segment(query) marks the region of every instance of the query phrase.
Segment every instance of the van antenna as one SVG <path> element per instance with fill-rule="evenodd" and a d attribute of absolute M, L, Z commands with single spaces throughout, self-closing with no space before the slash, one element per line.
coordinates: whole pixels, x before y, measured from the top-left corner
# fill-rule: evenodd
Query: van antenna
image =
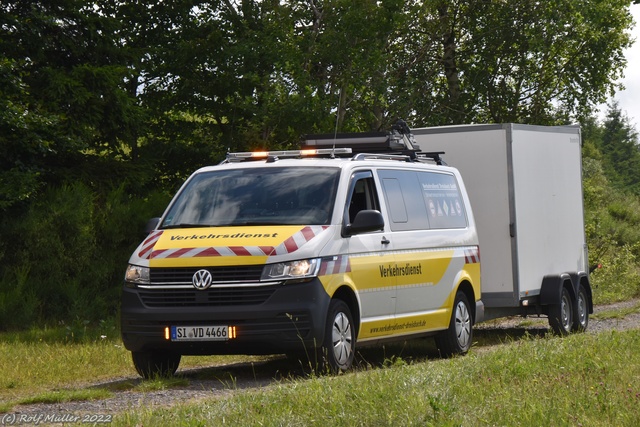
<path fill-rule="evenodd" d="M 337 132 L 339 119 L 340 107 L 340 102 L 342 89 L 341 87 L 340 91 L 337 109 L 336 114 L 336 119 L 334 131 L 334 138 L 333 143 L 332 150 L 334 150 L 332 156 L 335 156 L 335 145 L 337 137 Z"/>

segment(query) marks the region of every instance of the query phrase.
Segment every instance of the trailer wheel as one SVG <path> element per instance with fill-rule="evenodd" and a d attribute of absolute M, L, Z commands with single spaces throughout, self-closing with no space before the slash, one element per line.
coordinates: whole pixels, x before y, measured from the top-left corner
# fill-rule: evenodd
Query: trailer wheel
<path fill-rule="evenodd" d="M 320 359 L 326 363 L 326 367 L 333 373 L 337 373 L 347 371 L 351 366 L 353 362 L 355 353 L 355 331 L 353 319 L 348 305 L 344 301 L 337 299 L 330 301 L 326 324 L 324 341 L 321 350 L 322 353 Z"/>
<path fill-rule="evenodd" d="M 586 290 L 584 286 L 580 285 L 578 291 L 577 301 L 575 309 L 573 326 L 573 330 L 579 332 L 583 332 L 587 329 L 589 320 L 589 311 L 588 302 L 589 304 L 588 296 Z"/>
<path fill-rule="evenodd" d="M 567 287 L 562 287 L 560 302 L 556 304 L 551 304 L 549 307 L 549 325 L 556 334 L 563 336 L 567 335 L 572 331 L 574 314 L 573 307 L 573 301 Z"/>
<path fill-rule="evenodd" d="M 436 344 L 442 356 L 447 357 L 459 354 L 465 354 L 471 348 L 473 333 L 473 320 L 468 300 L 466 296 L 462 291 L 457 291 L 456 298 L 453 307 L 451 319 L 448 329 L 438 333 L 435 338 Z"/>
<path fill-rule="evenodd" d="M 135 351 L 131 353 L 134 365 L 139 375 L 145 379 L 151 379 L 155 377 L 169 377 L 175 374 L 181 359 L 181 355 L 162 351 Z"/>

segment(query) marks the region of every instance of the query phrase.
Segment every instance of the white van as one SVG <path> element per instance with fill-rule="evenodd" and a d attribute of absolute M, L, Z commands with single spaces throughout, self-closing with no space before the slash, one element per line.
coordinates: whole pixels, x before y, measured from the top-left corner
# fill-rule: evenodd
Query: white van
<path fill-rule="evenodd" d="M 408 135 L 396 130 L 388 134 L 339 135 L 330 139 L 310 138 L 304 150 L 229 154 L 223 164 L 199 169 L 185 182 L 153 229 L 131 256 L 122 293 L 121 324 L 123 342 L 132 355 L 136 370 L 144 377 L 174 374 L 183 355 L 238 354 L 272 354 L 316 351 L 328 368 L 335 372 L 350 369 L 356 346 L 434 334 L 439 350 L 445 355 L 465 353 L 472 346 L 472 324 L 482 319 L 484 308 L 481 298 L 479 245 L 472 210 L 458 170 L 441 165 L 437 155 L 421 154 Z"/>

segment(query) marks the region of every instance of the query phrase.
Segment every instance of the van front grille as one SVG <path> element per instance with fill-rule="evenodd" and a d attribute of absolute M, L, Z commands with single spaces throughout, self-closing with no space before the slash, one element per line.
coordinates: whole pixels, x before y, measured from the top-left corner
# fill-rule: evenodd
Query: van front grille
<path fill-rule="evenodd" d="M 186 288 L 182 289 L 167 289 L 139 288 L 138 292 L 142 301 L 146 306 L 155 308 L 186 307 L 202 307 L 237 306 L 256 305 L 264 303 L 276 290 L 281 285 L 256 286 L 212 287 L 205 290 L 190 289 Z"/>
<path fill-rule="evenodd" d="M 195 267 L 183 268 L 150 268 L 150 280 L 152 285 L 185 284 L 191 284 L 193 276 L 196 271 L 204 269 L 209 271 L 212 275 L 214 283 L 259 282 L 264 267 L 260 265 L 253 265 L 251 266 L 236 266 L 214 267 L 207 267 L 199 268 Z"/>

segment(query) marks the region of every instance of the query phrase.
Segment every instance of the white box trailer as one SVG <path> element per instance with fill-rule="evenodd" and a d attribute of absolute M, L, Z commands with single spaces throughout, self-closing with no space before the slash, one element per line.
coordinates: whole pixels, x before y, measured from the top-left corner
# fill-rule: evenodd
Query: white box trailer
<path fill-rule="evenodd" d="M 490 124 L 486 125 L 467 125 L 412 129 L 415 141 L 423 152 L 444 152 L 443 160 L 460 171 L 468 191 L 478 230 L 481 262 L 482 297 L 485 307 L 485 320 L 512 315 L 548 315 L 550 324 L 555 331 L 562 334 L 575 330 L 583 330 L 587 327 L 589 315 L 593 310 L 584 222 L 581 156 L 581 134 L 578 126 L 556 126 L 552 127 L 511 124 Z"/>

